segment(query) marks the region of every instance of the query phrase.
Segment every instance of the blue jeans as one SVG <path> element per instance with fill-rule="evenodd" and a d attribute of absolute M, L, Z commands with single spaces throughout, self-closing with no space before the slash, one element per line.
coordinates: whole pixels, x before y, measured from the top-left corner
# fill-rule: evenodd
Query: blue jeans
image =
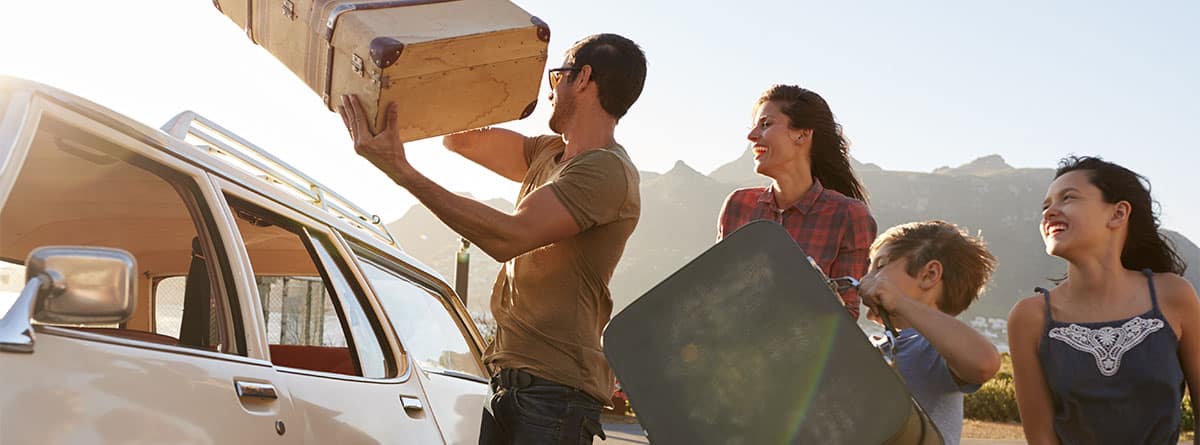
<path fill-rule="evenodd" d="M 514 445 L 533 444 L 568 445 L 593 444 L 593 434 L 602 434 L 599 419 L 601 404 L 581 391 L 562 385 L 536 385 L 517 389 L 502 389 L 490 395 L 483 414 L 479 441 L 480 445 Z"/>

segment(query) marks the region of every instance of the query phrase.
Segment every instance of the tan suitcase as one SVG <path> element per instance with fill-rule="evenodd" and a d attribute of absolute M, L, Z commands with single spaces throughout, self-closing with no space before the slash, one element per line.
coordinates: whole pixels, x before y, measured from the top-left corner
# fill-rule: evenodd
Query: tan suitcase
<path fill-rule="evenodd" d="M 527 117 L 536 105 L 546 59 L 550 31 L 545 23 L 506 0 L 213 0 L 216 7 L 246 31 L 251 40 L 267 49 L 320 95 L 329 109 L 336 110 L 342 94 L 358 93 L 377 130 L 383 122 L 381 110 L 391 100 L 399 105 L 399 126 L 403 140 L 410 141 Z"/>

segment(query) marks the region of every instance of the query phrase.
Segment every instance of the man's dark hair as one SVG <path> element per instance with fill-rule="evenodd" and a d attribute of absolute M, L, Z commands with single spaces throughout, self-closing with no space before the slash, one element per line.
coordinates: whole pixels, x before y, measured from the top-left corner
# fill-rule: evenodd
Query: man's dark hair
<path fill-rule="evenodd" d="M 579 41 L 567 51 L 566 61 L 569 67 L 582 68 L 585 64 L 592 67 L 591 79 L 597 83 L 600 104 L 606 112 L 618 119 L 623 117 L 642 92 L 646 75 L 646 58 L 640 47 L 632 41 L 619 35 L 606 33 L 589 36 Z M 579 72 L 574 72 L 571 75 L 572 79 Z"/>

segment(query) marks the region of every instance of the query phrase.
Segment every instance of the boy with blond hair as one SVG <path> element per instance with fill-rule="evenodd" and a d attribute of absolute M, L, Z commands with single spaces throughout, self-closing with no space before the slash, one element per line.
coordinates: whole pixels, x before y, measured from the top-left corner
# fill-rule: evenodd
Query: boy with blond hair
<path fill-rule="evenodd" d="M 869 271 L 858 289 L 868 310 L 868 318 L 883 325 L 879 308 L 887 313 L 894 327 L 899 330 L 892 345 L 884 345 L 884 350 L 894 351 L 895 366 L 911 393 L 939 429 L 947 445 L 958 445 L 961 436 L 963 413 L 963 394 L 977 391 L 983 383 L 992 378 L 1000 367 L 1000 355 L 988 339 L 956 318 L 976 299 L 995 268 L 996 260 L 979 238 L 970 236 L 953 224 L 942 221 L 924 221 L 892 227 L 877 238 L 871 246 Z"/>

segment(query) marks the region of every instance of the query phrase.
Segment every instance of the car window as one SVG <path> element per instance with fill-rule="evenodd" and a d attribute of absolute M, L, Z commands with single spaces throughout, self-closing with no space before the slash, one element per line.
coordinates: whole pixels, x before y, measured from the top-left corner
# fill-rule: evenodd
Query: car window
<path fill-rule="evenodd" d="M 94 333 L 165 345 L 234 353 L 243 350 L 226 312 L 228 300 L 222 292 L 222 262 L 213 251 L 219 243 L 208 228 L 213 226 L 195 178 L 137 153 L 129 142 L 116 142 L 48 115 L 43 116 L 9 197 L 0 213 L 0 286 L 0 305 L 7 308 L 24 283 L 23 261 L 34 248 L 55 245 L 72 245 L 117 248 L 132 253 L 137 265 L 136 307 L 133 316 L 121 325 L 81 327 L 62 326 Z M 156 311 L 150 289 L 159 276 L 192 277 L 187 286 L 187 305 L 181 302 L 176 314 L 182 327 L 164 335 L 155 325 Z"/>
<path fill-rule="evenodd" d="M 183 327 L 185 316 L 188 289 L 186 276 L 171 276 L 153 279 L 153 290 L 151 302 L 153 306 L 154 325 L 155 333 L 178 338 Z M 209 332 L 213 335 L 221 328 L 216 319 L 212 317 L 208 325 Z M 218 309 L 214 306 L 210 306 L 208 310 L 213 311 Z"/>
<path fill-rule="evenodd" d="M 441 296 L 369 260 L 360 257 L 360 264 L 365 275 L 409 355 L 426 371 L 481 378 L 486 378 L 475 349 L 471 348 L 467 332 Z"/>
<path fill-rule="evenodd" d="M 387 378 L 395 375 L 394 362 L 382 347 L 387 343 L 379 337 L 379 323 L 364 309 L 362 293 L 348 282 L 344 264 L 335 259 L 329 240 L 292 221 L 233 197 L 229 197 L 230 206 L 237 217 L 237 222 L 253 271 L 266 326 L 265 334 L 270 348 L 271 361 L 276 365 L 299 369 L 373 378 Z"/>
<path fill-rule="evenodd" d="M 178 337 L 181 328 L 182 316 L 187 277 L 181 276 L 161 278 L 155 282 L 153 287 L 154 321 L 155 333 Z"/>
<path fill-rule="evenodd" d="M 0 314 L 6 313 L 14 303 L 23 287 L 24 287 L 25 267 L 22 265 L 0 259 Z"/>
<path fill-rule="evenodd" d="M 291 276 L 257 276 L 255 279 L 262 304 L 268 342 L 274 345 L 297 345 L 347 348 L 349 346 L 335 307 L 322 280 L 317 277 Z"/>

